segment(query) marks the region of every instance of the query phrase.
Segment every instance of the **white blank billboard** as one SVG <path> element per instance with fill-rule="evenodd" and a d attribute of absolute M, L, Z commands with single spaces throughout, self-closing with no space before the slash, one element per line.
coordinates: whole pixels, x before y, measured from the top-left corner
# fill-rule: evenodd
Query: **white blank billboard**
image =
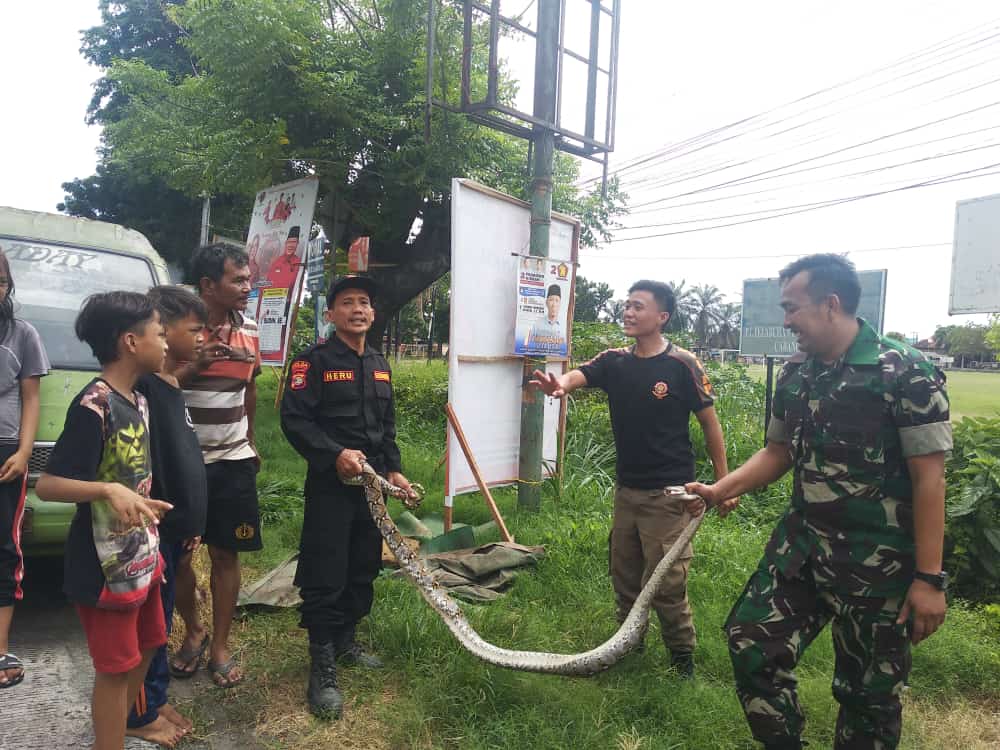
<path fill-rule="evenodd" d="M 949 307 L 949 314 L 963 314 L 1000 312 L 1000 194 L 957 202 Z"/>
<path fill-rule="evenodd" d="M 469 180 L 452 180 L 451 231 L 452 250 L 448 396 L 486 483 L 491 486 L 514 484 L 518 478 L 519 439 L 522 392 L 523 357 L 513 356 L 519 255 L 529 252 L 530 205 Z M 450 506 L 453 496 L 478 489 L 454 432 L 448 428 L 448 465 L 445 483 L 446 504 Z M 575 265 L 579 223 L 569 217 L 552 214 L 549 257 Z M 543 444 L 544 474 L 556 467 L 561 403 L 538 393 L 537 398 L 545 398 Z M 547 370 L 561 375 L 568 363 L 549 360 Z"/>

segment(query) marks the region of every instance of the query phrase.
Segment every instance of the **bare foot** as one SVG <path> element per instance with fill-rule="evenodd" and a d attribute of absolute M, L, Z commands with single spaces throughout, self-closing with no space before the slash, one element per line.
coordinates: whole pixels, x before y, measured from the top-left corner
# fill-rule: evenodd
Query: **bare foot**
<path fill-rule="evenodd" d="M 181 729 L 184 734 L 191 732 L 194 726 L 192 722 L 181 714 L 170 704 L 165 704 L 159 708 L 158 713 L 161 718 L 165 718 L 173 724 Z"/>
<path fill-rule="evenodd" d="M 180 728 L 161 715 L 149 724 L 135 729 L 127 728 L 126 735 L 139 738 L 169 748 L 174 748 L 185 733 Z"/>

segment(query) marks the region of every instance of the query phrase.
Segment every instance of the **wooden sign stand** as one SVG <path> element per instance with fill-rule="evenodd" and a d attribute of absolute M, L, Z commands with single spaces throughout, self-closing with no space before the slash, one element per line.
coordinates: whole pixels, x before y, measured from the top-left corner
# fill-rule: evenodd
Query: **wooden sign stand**
<path fill-rule="evenodd" d="M 451 404 L 447 403 L 445 407 L 447 418 L 456 436 L 480 491 L 483 495 L 500 532 L 502 539 L 506 542 L 513 542 L 514 538 L 510 534 L 488 487 L 483 478 L 458 419 Z M 446 533 L 450 531 L 452 518 L 451 507 L 445 507 L 444 528 Z"/>

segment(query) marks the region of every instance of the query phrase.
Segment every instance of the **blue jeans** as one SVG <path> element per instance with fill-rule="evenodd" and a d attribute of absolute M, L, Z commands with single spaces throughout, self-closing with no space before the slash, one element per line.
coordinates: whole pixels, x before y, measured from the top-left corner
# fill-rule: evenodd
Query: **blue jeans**
<path fill-rule="evenodd" d="M 145 726 L 153 722 L 158 716 L 159 709 L 167 703 L 167 690 L 170 677 L 167 653 L 167 645 L 163 645 L 156 651 L 150 664 L 136 704 L 131 707 L 127 722 L 127 727 L 133 729 Z M 160 585 L 160 592 L 168 637 L 171 631 L 175 596 L 175 576 L 177 560 L 183 555 L 183 542 L 169 544 L 161 544 L 160 550 L 163 556 L 165 583 Z"/>

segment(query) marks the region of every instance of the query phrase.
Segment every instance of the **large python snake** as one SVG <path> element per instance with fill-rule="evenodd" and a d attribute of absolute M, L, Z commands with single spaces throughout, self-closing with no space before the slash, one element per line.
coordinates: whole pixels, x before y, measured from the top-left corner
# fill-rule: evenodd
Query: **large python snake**
<path fill-rule="evenodd" d="M 639 644 L 645 635 L 651 601 L 665 575 L 674 564 L 696 532 L 706 514 L 700 514 L 691 520 L 654 570 L 625 620 L 611 638 L 595 648 L 579 654 L 562 654 L 505 649 L 485 641 L 472 627 L 457 604 L 433 578 L 421 561 L 404 540 L 388 513 L 385 501 L 385 495 L 397 496 L 410 509 L 416 508 L 422 498 L 422 488 L 414 484 L 418 497 L 415 501 L 402 489 L 393 485 L 377 474 L 371 466 L 365 462 L 362 475 L 344 482 L 363 487 L 371 515 L 404 574 L 414 583 L 423 597 L 438 614 L 462 646 L 477 657 L 490 664 L 511 669 L 571 676 L 588 676 L 609 668 Z M 681 487 L 670 487 L 667 492 L 681 499 L 692 499 Z"/>

